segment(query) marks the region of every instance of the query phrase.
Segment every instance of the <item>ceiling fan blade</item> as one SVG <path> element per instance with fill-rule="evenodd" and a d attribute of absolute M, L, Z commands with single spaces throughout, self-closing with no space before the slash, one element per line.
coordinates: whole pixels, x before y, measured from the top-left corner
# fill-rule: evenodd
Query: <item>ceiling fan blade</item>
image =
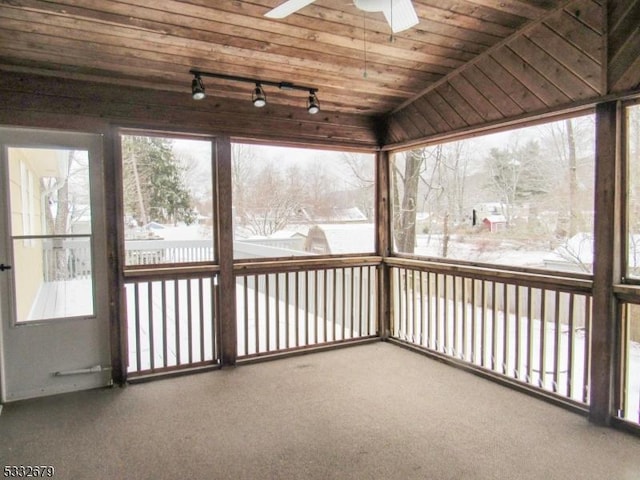
<path fill-rule="evenodd" d="M 288 0 L 280 5 L 269 11 L 264 15 L 265 17 L 279 19 L 284 18 L 314 2 L 316 0 Z"/>
<path fill-rule="evenodd" d="M 387 21 L 391 27 L 393 34 L 410 28 L 419 23 L 419 20 L 412 4 L 410 0 L 392 0 L 384 4 L 383 13 Z"/>

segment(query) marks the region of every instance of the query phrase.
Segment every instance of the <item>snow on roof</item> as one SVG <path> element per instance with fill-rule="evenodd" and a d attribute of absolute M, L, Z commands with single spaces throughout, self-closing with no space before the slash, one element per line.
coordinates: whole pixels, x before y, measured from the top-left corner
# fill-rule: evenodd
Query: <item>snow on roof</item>
<path fill-rule="evenodd" d="M 368 220 L 366 216 L 358 207 L 346 207 L 344 208 L 334 207 L 327 211 L 316 210 L 309 207 L 300 208 L 300 213 L 306 221 L 315 222 L 360 222 Z"/>
<path fill-rule="evenodd" d="M 490 222 L 491 223 L 506 223 L 506 217 L 503 215 L 486 215 L 488 216 L 484 216 L 483 221 L 486 220 Z"/>
<path fill-rule="evenodd" d="M 276 232 L 275 232 L 268 237 L 268 238 L 277 239 L 286 239 L 298 237 L 305 237 L 306 235 L 300 232 L 292 230 L 280 230 Z"/>

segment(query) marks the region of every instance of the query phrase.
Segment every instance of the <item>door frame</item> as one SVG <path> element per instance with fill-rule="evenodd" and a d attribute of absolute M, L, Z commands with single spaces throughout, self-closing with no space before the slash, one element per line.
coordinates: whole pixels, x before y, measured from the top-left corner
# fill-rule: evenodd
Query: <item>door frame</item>
<path fill-rule="evenodd" d="M 12 275 L 0 279 L 0 284 L 10 297 L 6 302 L 0 302 L 0 401 L 4 402 L 80 389 L 71 381 L 60 382 L 58 386 L 45 385 L 34 390 L 33 386 L 17 391 L 9 385 L 12 366 L 7 363 L 14 360 L 8 356 L 16 354 L 7 352 L 11 349 L 5 342 L 12 340 L 7 335 L 25 336 L 38 330 L 60 331 L 74 324 L 85 330 L 94 329 L 101 332 L 97 341 L 100 346 L 100 363 L 104 368 L 98 381 L 77 382 L 90 388 L 112 384 L 112 374 L 108 371 L 113 365 L 111 342 L 111 293 L 112 263 L 108 261 L 108 221 L 106 213 L 108 185 L 105 181 L 106 165 L 110 162 L 105 147 L 107 142 L 104 134 L 93 132 L 84 132 L 56 129 L 29 128 L 4 125 L 0 127 L 3 138 L 0 147 L 0 170 L 3 182 L 9 182 L 8 149 L 12 147 L 39 148 L 60 148 L 85 149 L 89 151 L 89 176 L 91 188 L 92 224 L 91 236 L 92 260 L 92 278 L 94 302 L 94 315 L 17 323 L 15 300 L 15 283 Z M 0 196 L 0 206 L 4 213 L 0 216 L 1 226 L 6 233 L 1 241 L 5 244 L 2 252 L 7 261 L 13 261 L 13 249 L 11 232 L 10 191 L 7 187 L 5 194 Z M 90 322 L 96 326 L 86 326 Z"/>

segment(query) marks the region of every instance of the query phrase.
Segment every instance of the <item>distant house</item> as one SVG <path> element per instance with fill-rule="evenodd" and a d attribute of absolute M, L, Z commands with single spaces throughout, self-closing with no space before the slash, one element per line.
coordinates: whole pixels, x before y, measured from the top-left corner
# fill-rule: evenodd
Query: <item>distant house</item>
<path fill-rule="evenodd" d="M 375 248 L 375 237 L 374 224 L 368 223 L 362 223 L 358 224 L 328 224 L 316 225 L 310 228 L 307 237 L 305 247 L 305 251 L 315 254 L 333 254 L 374 252 Z"/>
<path fill-rule="evenodd" d="M 482 223 L 487 230 L 493 233 L 505 230 L 507 225 L 507 221 L 504 215 L 499 214 L 495 215 L 488 215 L 483 218 Z"/>

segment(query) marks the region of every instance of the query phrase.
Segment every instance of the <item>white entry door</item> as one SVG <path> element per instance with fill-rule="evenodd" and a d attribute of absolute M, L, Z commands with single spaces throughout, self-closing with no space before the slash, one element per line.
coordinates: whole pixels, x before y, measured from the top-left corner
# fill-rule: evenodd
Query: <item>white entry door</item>
<path fill-rule="evenodd" d="M 110 360 L 105 229 L 102 174 L 102 137 L 98 135 L 23 129 L 0 128 L 0 322 L 0 378 L 1 398 L 3 402 L 102 386 L 110 383 Z"/>

